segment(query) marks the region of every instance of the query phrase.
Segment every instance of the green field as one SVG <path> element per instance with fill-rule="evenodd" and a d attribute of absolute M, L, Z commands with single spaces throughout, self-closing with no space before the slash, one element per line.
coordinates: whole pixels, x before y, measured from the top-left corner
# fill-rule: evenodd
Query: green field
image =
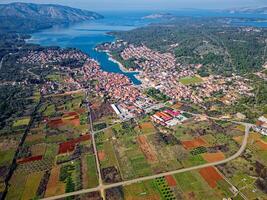
<path fill-rule="evenodd" d="M 179 82 L 183 84 L 184 85 L 189 85 L 202 83 L 203 81 L 200 77 L 194 76 L 192 77 L 186 77 L 179 79 Z"/>
<path fill-rule="evenodd" d="M 96 166 L 95 159 L 94 155 L 87 155 L 87 159 L 88 171 L 88 187 L 91 188 L 96 187 L 98 184 L 98 180 Z"/>
<path fill-rule="evenodd" d="M 136 174 L 137 177 L 141 177 L 151 175 L 152 173 L 151 169 L 148 163 L 147 162 L 146 158 L 142 155 L 138 156 L 129 158 L 135 174 Z"/>
<path fill-rule="evenodd" d="M 24 191 L 26 182 L 27 182 L 27 174 L 14 174 L 11 179 L 10 184 L 9 191 L 8 191 L 6 199 L 14 200 L 19 199 L 21 199 L 21 197 Z"/>
<path fill-rule="evenodd" d="M 262 136 L 262 138 L 261 139 L 265 142 L 267 142 L 267 136 Z"/>
<path fill-rule="evenodd" d="M 177 181 L 177 185 L 180 187 L 184 194 L 188 194 L 188 193 L 192 192 L 198 197 L 197 199 L 220 199 L 219 197 L 217 198 L 216 197 L 213 190 L 209 186 L 196 171 L 191 171 L 193 172 L 188 172 L 177 174 L 175 174 L 175 177 Z"/>
<path fill-rule="evenodd" d="M 51 75 L 47 75 L 46 77 L 49 81 L 62 82 L 63 81 L 62 77 L 63 78 L 60 74 L 49 74 Z"/>
<path fill-rule="evenodd" d="M 147 181 L 136 183 L 129 185 L 125 186 L 123 189 L 125 197 L 125 199 L 132 199 L 137 198 L 148 199 L 153 196 L 154 197 L 160 197 L 160 194 L 156 185 L 154 182 L 154 180 L 149 180 Z"/>
<path fill-rule="evenodd" d="M 202 155 L 190 155 L 187 160 L 185 160 L 183 161 L 183 165 L 187 167 L 191 166 L 195 166 L 203 164 L 207 163 L 206 162 L 201 156 Z"/>
<path fill-rule="evenodd" d="M 98 146 L 98 150 L 103 150 L 105 154 L 105 160 L 101 161 L 100 160 L 101 168 L 111 167 L 109 166 L 115 166 L 117 165 L 117 161 L 116 156 L 114 150 L 114 148 L 111 142 L 104 142 L 103 144 Z"/>
<path fill-rule="evenodd" d="M 125 199 L 141 199 L 139 200 L 154 199 L 171 200 L 178 199 L 192 199 L 205 200 L 209 199 L 216 200 L 220 200 L 226 198 L 232 197 L 232 193 L 230 192 L 228 183 L 226 181 L 222 180 L 218 183 L 218 187 L 212 189 L 205 180 L 201 176 L 197 171 L 189 171 L 191 172 L 186 172 L 173 175 L 173 176 L 176 181 L 176 185 L 169 186 L 166 178 L 162 177 L 147 181 L 137 183 L 129 185 L 123 187 L 123 191 Z"/>
<path fill-rule="evenodd" d="M 30 121 L 30 117 L 24 117 L 26 118 L 22 118 L 17 120 L 13 123 L 13 127 L 26 126 L 28 125 Z"/>
<path fill-rule="evenodd" d="M 44 114 L 43 112 L 44 116 L 50 116 L 54 114 L 55 112 L 55 105 L 52 104 L 48 105 L 45 109 Z"/>
<path fill-rule="evenodd" d="M 23 200 L 26 200 L 35 198 L 36 192 L 40 183 L 42 177 L 44 173 L 42 172 L 35 172 L 37 173 L 33 173 L 28 176 L 27 179 L 25 186 L 25 187 L 22 197 Z"/>
<path fill-rule="evenodd" d="M 1 151 L 0 152 L 0 165 L 4 165 L 11 164 L 12 161 L 15 153 L 15 150 L 13 149 L 9 149 L 11 150 Z"/>

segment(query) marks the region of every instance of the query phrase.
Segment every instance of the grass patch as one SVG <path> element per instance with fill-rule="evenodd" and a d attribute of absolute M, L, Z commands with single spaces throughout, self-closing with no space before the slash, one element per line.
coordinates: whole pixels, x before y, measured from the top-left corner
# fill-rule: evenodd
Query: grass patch
<path fill-rule="evenodd" d="M 11 150 L 1 151 L 0 152 L 0 165 L 9 165 L 12 161 L 15 154 L 15 150 L 13 149 L 9 149 Z"/>
<path fill-rule="evenodd" d="M 22 196 L 22 200 L 34 199 L 35 195 L 36 197 L 36 192 L 40 183 L 41 179 L 43 175 L 43 172 L 36 172 L 38 173 L 33 173 L 28 176 L 27 179 L 25 186 L 25 189 Z"/>
<path fill-rule="evenodd" d="M 55 158 L 58 152 L 58 145 L 56 144 L 47 144 L 46 152 L 45 153 L 44 158 Z"/>
<path fill-rule="evenodd" d="M 184 85 L 189 85 L 202 83 L 203 81 L 200 77 L 194 76 L 192 77 L 186 77 L 179 79 L 179 82 L 183 84 Z"/>
<path fill-rule="evenodd" d="M 47 75 L 46 78 L 50 81 L 58 82 L 62 82 L 63 81 L 61 75 L 57 74 L 49 74 L 51 75 Z"/>
<path fill-rule="evenodd" d="M 139 125 L 139 126 L 141 130 L 143 133 L 144 134 L 149 134 L 157 132 L 156 131 L 155 127 L 154 126 L 151 122 L 144 122 Z"/>
<path fill-rule="evenodd" d="M 57 134 L 59 135 L 54 135 L 46 137 L 46 138 L 45 142 L 48 143 L 56 143 L 63 142 L 67 140 L 66 134 Z"/>
<path fill-rule="evenodd" d="M 267 142 L 267 136 L 262 136 L 261 139 L 265 142 Z"/>
<path fill-rule="evenodd" d="M 146 176 L 151 174 L 152 172 L 152 171 L 149 165 L 146 160 L 146 159 L 143 155 L 141 156 L 140 154 L 140 156 L 132 158 L 130 158 L 130 161 L 134 171 L 137 176 Z"/>
<path fill-rule="evenodd" d="M 96 164 L 94 155 L 87 155 L 87 159 L 88 171 L 88 187 L 91 188 L 96 187 L 98 184 L 98 179 L 97 175 Z"/>
<path fill-rule="evenodd" d="M 116 156 L 114 151 L 113 146 L 111 142 L 104 142 L 102 146 L 103 151 L 104 149 L 105 155 L 105 160 L 101 161 L 101 167 L 104 168 L 112 166 L 117 166 L 117 161 Z"/>
<path fill-rule="evenodd" d="M 174 176 L 177 181 L 177 185 L 180 187 L 183 192 L 183 193 L 187 193 L 194 192 L 196 199 L 223 199 L 219 197 L 216 198 L 216 196 L 214 193 L 214 192 L 209 186 L 202 178 L 196 171 L 192 171 L 194 172 L 187 172 L 176 174 Z"/>
<path fill-rule="evenodd" d="M 26 118 L 22 118 L 17 120 L 13 123 L 13 127 L 26 126 L 28 125 L 30 121 L 30 117 L 24 117 Z"/>
<path fill-rule="evenodd" d="M 48 105 L 45 110 L 43 114 L 45 116 L 49 116 L 53 115 L 56 111 L 55 110 L 55 105 L 53 104 L 49 105 Z"/>
<path fill-rule="evenodd" d="M 201 155 L 190 155 L 188 159 L 183 161 L 182 161 L 185 167 L 186 166 L 195 166 L 203 164 L 207 163 L 206 162 L 202 157 Z"/>
<path fill-rule="evenodd" d="M 21 199 L 21 197 L 24 191 L 26 182 L 27 180 L 27 175 L 25 174 L 18 174 L 14 173 L 12 177 L 10 182 L 10 186 L 8 191 L 6 199 L 12 199 L 16 200 L 17 199 Z"/>
<path fill-rule="evenodd" d="M 154 182 L 154 180 L 148 180 L 150 181 L 146 181 L 132 184 L 124 187 L 124 191 L 125 199 L 136 199 L 134 198 L 141 199 L 149 199 L 152 197 L 159 197 L 154 199 L 159 199 L 160 195 L 156 186 Z"/>

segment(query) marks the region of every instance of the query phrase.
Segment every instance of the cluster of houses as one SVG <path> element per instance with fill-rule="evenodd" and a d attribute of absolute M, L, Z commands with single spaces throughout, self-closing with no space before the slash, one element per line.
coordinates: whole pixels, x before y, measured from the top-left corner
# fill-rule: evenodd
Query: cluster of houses
<path fill-rule="evenodd" d="M 185 116 L 184 117 L 180 111 L 177 111 L 168 109 L 163 111 L 157 112 L 155 114 L 151 116 L 151 119 L 155 122 L 163 126 L 170 127 L 174 126 L 186 120 L 187 118 Z"/>
<path fill-rule="evenodd" d="M 72 50 L 59 50 L 32 51 L 18 60 L 18 62 L 30 64 L 37 64 L 44 67 L 53 63 L 53 72 L 58 75 L 59 78 L 48 80 L 42 85 L 41 91 L 43 95 L 47 95 L 64 93 L 86 89 L 96 93 L 101 96 L 110 98 L 112 102 L 115 102 L 118 107 L 115 111 L 120 111 L 120 115 L 122 119 L 127 119 L 151 110 L 153 106 L 155 106 L 153 101 L 145 95 L 143 93 L 139 88 L 132 84 L 128 77 L 117 73 L 110 73 L 102 70 L 98 62 L 78 51 Z M 61 66 L 56 63 L 61 62 L 65 60 L 80 59 L 84 61 L 83 67 Z"/>
<path fill-rule="evenodd" d="M 124 48 L 128 43 L 122 40 L 117 40 L 114 42 L 108 42 L 101 44 L 98 45 L 95 49 L 98 51 L 108 52 L 119 49 L 120 48 Z"/>
<path fill-rule="evenodd" d="M 52 49 L 46 49 L 39 51 L 31 51 L 26 55 L 23 57 L 18 59 L 17 62 L 17 63 L 28 64 L 34 64 L 43 65 L 56 64 L 60 63 L 63 61 L 76 60 L 74 61 L 81 62 L 85 62 L 88 58 L 88 56 L 80 51 L 79 51 L 72 49 L 60 49 L 54 48 L 56 49 L 50 48 Z"/>
<path fill-rule="evenodd" d="M 179 79 L 185 77 L 193 77 L 197 76 L 197 70 L 203 66 L 199 64 L 195 65 L 182 65 L 176 62 L 174 55 L 167 53 L 161 53 L 154 51 L 143 45 L 137 47 L 133 45 L 127 45 L 129 46 L 122 51 L 121 56 L 124 60 L 134 59 L 136 63 L 141 67 L 138 77 L 142 80 L 143 87 L 154 87 L 169 96 L 178 101 L 185 100 L 189 100 L 195 103 L 203 103 L 205 99 L 210 97 L 217 92 L 222 92 L 227 97 L 223 99 L 227 104 L 231 104 L 237 99 L 239 95 L 252 95 L 250 91 L 253 89 L 247 85 L 242 77 L 234 76 L 227 78 L 220 76 L 211 76 L 204 78 L 202 82 L 185 85 L 180 82 Z M 238 95 L 232 95 L 237 93 Z"/>
<path fill-rule="evenodd" d="M 144 45 L 137 47 L 133 45 L 129 45 L 129 47 L 125 48 L 120 55 L 124 60 L 128 60 L 132 58 L 135 58 L 137 64 L 141 67 L 142 71 L 149 71 L 153 69 L 154 68 L 162 68 L 167 69 L 171 68 L 176 65 L 176 60 L 174 56 L 172 54 L 168 53 L 164 53 L 162 54 L 158 52 L 154 51 L 150 49 Z"/>
<path fill-rule="evenodd" d="M 174 55 L 167 53 L 161 53 L 154 51 L 143 45 L 138 47 L 124 43 L 123 41 L 118 41 L 118 43 L 114 43 L 109 46 L 104 46 L 108 51 L 108 48 L 117 48 L 126 46 L 122 52 L 121 57 L 126 60 L 133 58 L 141 68 L 139 77 L 142 81 L 142 86 L 138 87 L 132 84 L 128 77 L 124 75 L 116 73 L 110 73 L 102 70 L 98 62 L 79 51 L 75 50 L 48 49 L 41 51 L 31 51 L 25 56 L 17 60 L 22 63 L 33 64 L 39 63 L 42 67 L 54 62 L 55 69 L 64 75 L 64 80 L 59 81 L 55 80 L 48 81 L 43 85 L 42 92 L 44 94 L 62 93 L 71 91 L 80 90 L 84 88 L 101 95 L 110 98 L 114 103 L 113 108 L 118 115 L 123 119 L 133 117 L 143 113 L 148 113 L 163 106 L 159 103 L 156 103 L 144 94 L 143 89 L 147 87 L 154 87 L 174 100 L 189 100 L 195 103 L 202 103 L 207 97 L 211 97 L 216 92 L 222 92 L 225 97 L 223 100 L 230 103 L 238 98 L 236 94 L 244 95 L 249 95 L 251 89 L 242 79 L 242 77 L 234 76 L 227 78 L 220 76 L 209 76 L 199 83 L 194 85 L 190 85 L 182 84 L 179 79 L 185 77 L 191 77 L 196 76 L 196 71 L 203 65 L 189 65 L 185 66 L 177 63 Z M 56 63 L 73 59 L 78 60 L 83 63 L 82 67 L 73 67 L 68 65 L 64 66 L 57 65 Z M 171 120 L 167 120 L 162 117 L 156 120 L 167 126 L 171 126 L 179 121 L 178 117 L 174 116 Z M 168 111 L 165 115 L 173 115 Z"/>
<path fill-rule="evenodd" d="M 258 122 L 257 120 L 256 126 L 254 126 L 252 127 L 254 131 L 258 132 L 263 135 L 266 136 L 267 136 L 267 118 L 264 116 L 262 116 L 258 118 Z"/>

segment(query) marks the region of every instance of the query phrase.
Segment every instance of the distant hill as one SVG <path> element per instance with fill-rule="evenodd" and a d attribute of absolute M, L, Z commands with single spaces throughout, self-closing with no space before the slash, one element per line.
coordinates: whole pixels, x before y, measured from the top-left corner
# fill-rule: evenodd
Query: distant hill
<path fill-rule="evenodd" d="M 74 23 L 83 21 L 96 19 L 103 18 L 100 14 L 93 12 L 85 10 L 73 8 L 65 6 L 49 4 L 44 4 L 22 3 L 12 3 L 8 4 L 0 4 L 0 32 L 31 32 L 45 28 L 48 28 L 54 25 Z"/>
<path fill-rule="evenodd" d="M 259 8 L 240 8 L 228 10 L 231 13 L 239 13 L 254 14 L 266 14 L 267 16 L 267 7 L 261 7 Z"/>

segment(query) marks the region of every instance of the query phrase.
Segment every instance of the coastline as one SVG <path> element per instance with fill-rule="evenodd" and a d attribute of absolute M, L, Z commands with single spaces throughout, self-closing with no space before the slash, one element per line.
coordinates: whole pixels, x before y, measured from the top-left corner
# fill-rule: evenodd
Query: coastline
<path fill-rule="evenodd" d="M 130 71 L 126 68 L 124 67 L 122 63 L 121 63 L 117 60 L 113 58 L 113 57 L 110 53 L 109 51 L 105 51 L 106 54 L 107 52 L 108 58 L 109 60 L 117 64 L 118 64 L 118 65 L 122 72 L 123 71 L 125 73 L 139 73 L 139 71 Z"/>
<path fill-rule="evenodd" d="M 108 60 L 109 60 L 114 63 L 118 65 L 120 70 L 124 73 L 127 74 L 133 74 L 134 77 L 139 81 L 140 81 L 141 84 L 140 85 L 144 84 L 143 83 L 142 79 L 139 78 L 139 75 L 140 71 L 130 71 L 126 68 L 123 65 L 123 64 L 118 61 L 119 60 L 114 59 L 109 50 L 100 50 L 96 48 L 94 49 L 99 52 L 103 52 L 107 54 L 108 58 Z M 137 86 L 136 84 L 133 85 Z"/>
<path fill-rule="evenodd" d="M 125 68 L 122 63 L 121 63 L 112 57 L 112 56 L 109 51 L 102 51 L 106 53 L 107 53 L 108 57 L 109 60 L 117 64 L 118 64 L 119 67 L 122 72 L 127 73 L 133 73 L 135 78 L 142 83 L 140 84 L 141 86 L 143 82 L 142 82 L 142 78 L 141 80 L 138 75 L 139 75 L 140 72 L 138 71 L 130 71 Z"/>

